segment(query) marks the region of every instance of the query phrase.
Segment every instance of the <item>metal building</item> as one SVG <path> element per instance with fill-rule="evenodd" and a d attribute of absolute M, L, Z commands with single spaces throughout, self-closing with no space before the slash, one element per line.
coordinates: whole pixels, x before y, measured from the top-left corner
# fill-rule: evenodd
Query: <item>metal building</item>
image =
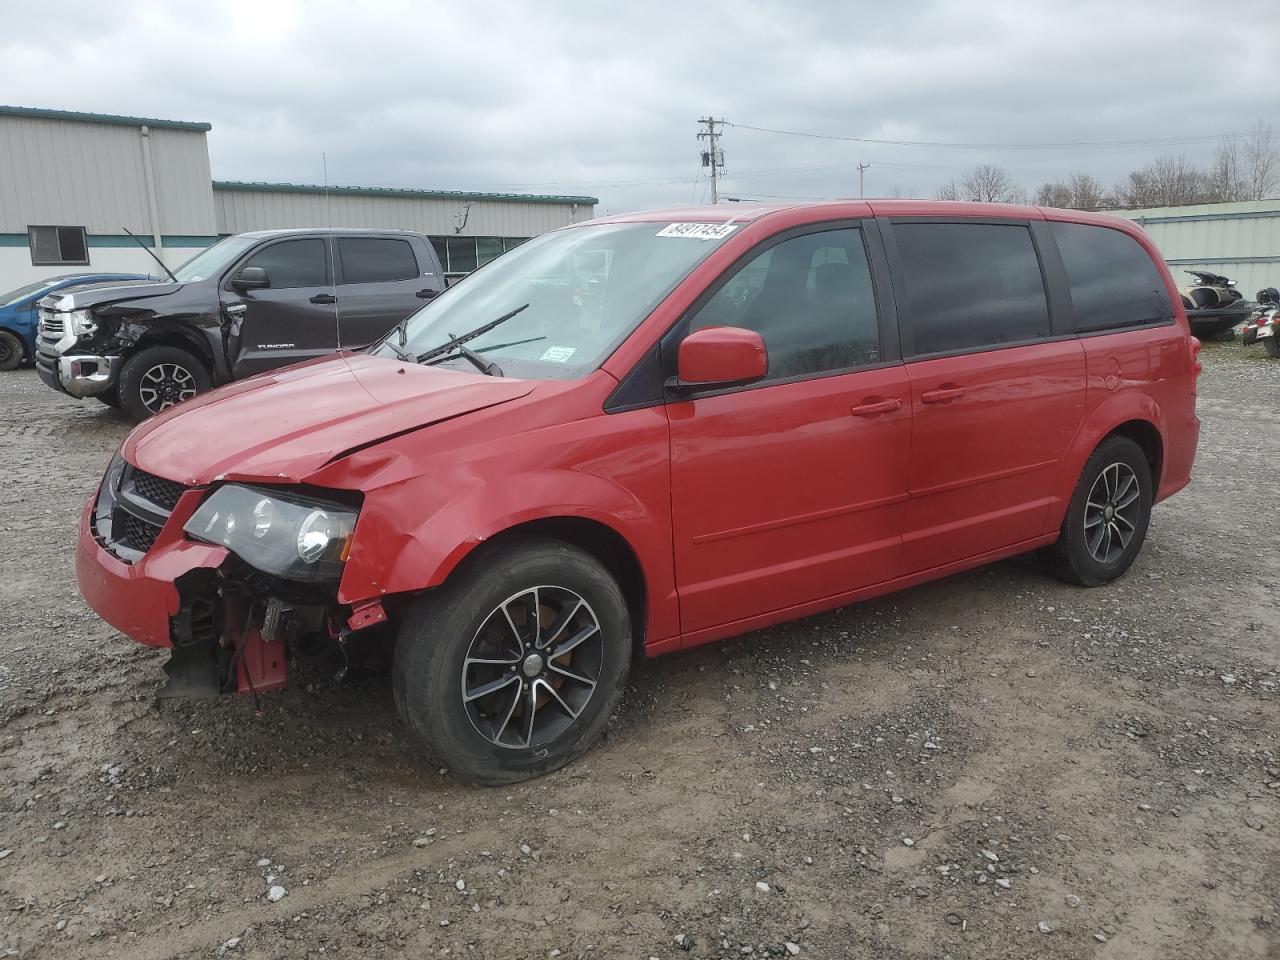
<path fill-rule="evenodd" d="M 1246 299 L 1253 299 L 1258 289 L 1267 286 L 1280 286 L 1280 199 L 1192 205 L 1113 212 L 1142 226 L 1153 239 L 1180 285 L 1192 281 L 1183 270 L 1202 270 L 1224 275 L 1233 280 Z"/>
<path fill-rule="evenodd" d="M 175 267 L 222 236 L 249 230 L 294 227 L 388 227 L 414 230 L 430 235 L 448 274 L 462 275 L 531 236 L 594 216 L 595 197 L 557 196 L 212 181 L 206 140 L 211 124 L 0 105 L 0 292 L 46 277 L 81 270 L 155 273 L 158 266 L 125 232 L 136 234 L 169 265 Z"/>

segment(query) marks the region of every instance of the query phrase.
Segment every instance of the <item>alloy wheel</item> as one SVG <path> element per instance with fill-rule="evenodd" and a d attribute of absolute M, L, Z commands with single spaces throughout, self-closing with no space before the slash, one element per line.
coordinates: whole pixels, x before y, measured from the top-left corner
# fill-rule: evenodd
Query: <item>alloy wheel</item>
<path fill-rule="evenodd" d="M 508 597 L 487 616 L 470 644 L 463 664 L 460 691 L 464 708 L 475 730 L 493 745 L 505 748 L 522 749 L 544 745 L 567 730 L 582 713 L 594 694 L 603 667 L 604 643 L 598 618 L 584 598 L 566 587 L 537 586 Z"/>
<path fill-rule="evenodd" d="M 154 365 L 145 372 L 139 382 L 139 396 L 143 405 L 153 414 L 195 396 L 197 392 L 197 384 L 194 374 L 184 366 L 176 363 L 167 362 Z"/>
<path fill-rule="evenodd" d="M 1084 515 L 1084 538 L 1086 547 L 1093 558 L 1100 563 L 1107 564 L 1114 562 L 1124 553 L 1136 531 L 1141 509 L 1141 489 L 1134 470 L 1122 461 L 1106 466 L 1095 480 L 1086 501 Z"/>

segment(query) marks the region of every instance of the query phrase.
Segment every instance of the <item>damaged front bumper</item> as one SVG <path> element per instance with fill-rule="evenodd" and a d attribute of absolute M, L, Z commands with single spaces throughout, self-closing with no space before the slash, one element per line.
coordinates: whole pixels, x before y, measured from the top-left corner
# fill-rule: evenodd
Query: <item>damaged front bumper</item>
<path fill-rule="evenodd" d="M 118 356 L 77 355 L 67 356 L 51 355 L 41 350 L 36 354 L 36 367 L 39 377 L 47 386 L 73 397 L 81 399 L 110 391 L 115 385 L 121 360 Z"/>
<path fill-rule="evenodd" d="M 169 649 L 172 657 L 165 668 L 170 680 L 159 695 L 193 697 L 235 692 L 255 695 L 283 688 L 287 684 L 288 660 L 295 653 L 316 651 L 343 639 L 348 632 L 386 620 L 379 603 L 374 617 L 368 610 L 343 608 L 332 598 L 315 591 L 300 594 L 247 567 L 224 547 L 187 539 L 180 531 L 201 497 L 197 490 L 182 497 L 154 544 L 135 560 L 122 559 L 100 544 L 93 531 L 93 499 L 83 511 L 76 553 L 76 574 L 82 596 L 92 609 L 116 629 L 146 646 Z"/>

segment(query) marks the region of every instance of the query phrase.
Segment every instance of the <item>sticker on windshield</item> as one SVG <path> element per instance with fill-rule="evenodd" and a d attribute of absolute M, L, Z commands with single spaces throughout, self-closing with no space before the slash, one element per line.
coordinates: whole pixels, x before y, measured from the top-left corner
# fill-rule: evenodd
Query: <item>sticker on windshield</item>
<path fill-rule="evenodd" d="M 665 227 L 656 234 L 657 237 L 679 237 L 706 240 L 717 240 L 724 239 L 737 229 L 739 225 L 726 223 L 673 223 Z"/>
<path fill-rule="evenodd" d="M 567 362 L 577 350 L 573 347 L 557 346 L 546 348 L 540 359 L 544 361 L 563 363 Z"/>

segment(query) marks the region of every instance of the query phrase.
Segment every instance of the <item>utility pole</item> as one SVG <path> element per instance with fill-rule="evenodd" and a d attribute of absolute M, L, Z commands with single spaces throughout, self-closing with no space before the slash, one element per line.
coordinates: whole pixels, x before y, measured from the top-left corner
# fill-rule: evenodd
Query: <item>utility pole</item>
<path fill-rule="evenodd" d="M 725 121 L 708 116 L 698 120 L 706 129 L 697 134 L 698 140 L 707 140 L 707 149 L 702 152 L 702 167 L 708 169 L 711 182 L 712 203 L 717 204 L 719 199 L 718 188 L 718 177 L 724 173 L 724 161 L 723 150 L 717 146 L 717 139 L 720 135 L 719 127 L 723 127 Z"/>
<path fill-rule="evenodd" d="M 862 198 L 865 196 L 864 191 L 864 176 L 865 170 L 869 168 L 872 164 L 868 163 L 859 162 L 857 166 L 859 174 L 859 197 Z"/>

